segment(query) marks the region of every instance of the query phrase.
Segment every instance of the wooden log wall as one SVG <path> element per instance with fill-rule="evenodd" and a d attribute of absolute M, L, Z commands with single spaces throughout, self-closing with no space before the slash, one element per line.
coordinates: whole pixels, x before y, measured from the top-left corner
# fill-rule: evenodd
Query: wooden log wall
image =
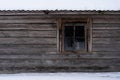
<path fill-rule="evenodd" d="M 8 73 L 10 70 L 14 71 L 11 69 L 9 69 L 15 67 L 14 68 L 14 70 L 17 71 L 16 66 L 17 68 L 24 67 L 25 70 L 25 68 L 37 66 L 37 64 L 42 65 L 46 62 L 40 59 L 45 57 L 43 56 L 46 54 L 56 53 L 57 49 L 57 41 L 56 34 L 57 36 L 56 30 L 57 28 L 56 19 L 46 18 L 42 18 L 42 19 L 36 16 L 13 16 L 9 15 L 11 16 L 0 16 L 0 73 L 5 71 L 6 72 L 9 68 Z M 45 54 L 42 56 L 40 55 Z"/>
<path fill-rule="evenodd" d="M 120 55 L 120 19 L 118 18 L 94 18 L 93 21 L 92 33 L 93 35 L 93 42 L 92 40 L 93 44 L 93 53 L 96 53 L 104 55 L 102 56 L 106 55 L 104 56 L 119 57 Z"/>
<path fill-rule="evenodd" d="M 120 70 L 119 66 L 120 68 L 120 20 L 119 15 L 117 18 L 117 16 L 113 18 L 112 16 L 108 18 L 102 17 L 102 15 L 100 19 L 100 17 L 98 18 L 93 18 L 92 31 L 92 55 L 96 55 L 96 57 L 98 57 L 102 60 L 104 61 L 100 64 L 101 66 L 105 65 L 109 67 L 108 69 L 107 67 L 107 69 L 115 71 L 119 71 Z M 102 59 L 105 58 L 105 60 Z M 116 60 L 115 61 L 115 62 L 112 61 Z M 105 62 L 108 61 L 107 63 Z"/>
<path fill-rule="evenodd" d="M 58 71 L 116 71 L 120 70 L 120 63 L 119 65 L 120 57 L 119 59 L 120 53 L 120 19 L 114 16 L 114 18 L 106 18 L 100 17 L 98 18 L 93 16 L 93 18 L 90 17 L 89 19 L 92 19 L 91 27 L 92 29 L 90 30 L 92 34 L 92 42 L 92 48 L 91 52 L 76 53 L 72 52 L 68 53 L 61 53 L 56 50 L 58 50 L 59 36 L 59 29 L 58 29 L 61 24 L 56 24 L 58 23 L 60 18 L 50 17 L 40 16 L 34 15 L 1 15 L 0 18 L 0 73 L 7 72 L 28 72 L 32 72 L 53 71 L 57 72 Z M 78 14 L 75 18 L 80 19 Z M 74 19 L 74 16 L 62 16 L 65 17 L 73 17 Z M 88 18 L 85 16 L 81 16 L 86 18 Z"/>
<path fill-rule="evenodd" d="M 35 17 L 35 19 L 30 16 L 27 16 L 27 19 L 25 15 L 24 17 L 18 16 L 19 17 L 15 16 L 0 16 L 0 52 L 3 54 L 11 53 L 12 54 L 18 54 L 16 53 L 23 54 L 21 53 L 27 54 L 34 53 L 38 53 L 38 54 L 42 52 L 56 52 L 56 23 L 55 25 L 56 21 L 53 19 L 36 19 Z"/>

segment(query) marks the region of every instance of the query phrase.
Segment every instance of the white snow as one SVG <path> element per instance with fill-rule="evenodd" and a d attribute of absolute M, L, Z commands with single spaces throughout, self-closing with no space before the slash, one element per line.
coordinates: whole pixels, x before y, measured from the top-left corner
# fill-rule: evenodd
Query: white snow
<path fill-rule="evenodd" d="M 0 74 L 0 80 L 120 80 L 120 72 L 113 72 L 99 73 L 84 73 L 78 72 L 80 73 L 26 73 L 12 74 Z"/>

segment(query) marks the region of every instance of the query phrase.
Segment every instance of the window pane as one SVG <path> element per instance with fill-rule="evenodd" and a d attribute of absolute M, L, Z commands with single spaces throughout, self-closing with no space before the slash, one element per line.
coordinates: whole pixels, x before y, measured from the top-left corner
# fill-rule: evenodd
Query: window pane
<path fill-rule="evenodd" d="M 83 50 L 85 47 L 85 33 L 84 26 L 75 26 L 75 49 L 78 50 Z"/>
<path fill-rule="evenodd" d="M 85 33 L 84 26 L 78 26 L 80 25 L 75 26 L 75 24 L 71 26 L 69 25 L 70 26 L 65 26 L 64 29 L 64 49 L 67 50 L 84 50 L 85 48 Z"/>
<path fill-rule="evenodd" d="M 82 38 L 83 37 L 84 39 L 84 26 L 75 26 L 75 31 L 76 29 L 75 34 L 76 37 L 81 37 Z"/>
<path fill-rule="evenodd" d="M 65 50 L 75 50 L 74 47 L 74 43 L 73 38 L 67 38 L 69 37 L 65 38 L 64 39 L 64 46 Z"/>
<path fill-rule="evenodd" d="M 74 27 L 72 26 L 68 26 L 64 27 L 64 44 L 65 50 L 74 50 L 74 39 L 73 41 L 74 33 Z"/>
<path fill-rule="evenodd" d="M 64 29 L 65 38 L 66 37 L 73 37 L 74 33 L 74 27 L 72 26 L 66 26 Z"/>

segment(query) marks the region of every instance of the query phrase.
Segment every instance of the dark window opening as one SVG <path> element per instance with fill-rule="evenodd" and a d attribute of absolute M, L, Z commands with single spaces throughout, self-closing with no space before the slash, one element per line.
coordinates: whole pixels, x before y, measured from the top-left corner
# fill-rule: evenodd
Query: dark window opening
<path fill-rule="evenodd" d="M 75 50 L 85 50 L 85 27 L 86 26 L 77 24 L 73 24 L 71 25 L 65 25 L 64 28 L 64 50 L 72 50 L 70 51 Z"/>

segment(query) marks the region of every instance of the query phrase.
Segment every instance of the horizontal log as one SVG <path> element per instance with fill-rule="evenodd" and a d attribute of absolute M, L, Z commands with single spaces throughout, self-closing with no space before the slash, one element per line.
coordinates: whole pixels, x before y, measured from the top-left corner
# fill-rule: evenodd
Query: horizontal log
<path fill-rule="evenodd" d="M 26 15 L 18 16 L 16 15 L 12 16 L 6 15 L 8 16 L 0 16 L 0 20 L 16 20 L 17 19 L 18 20 L 29 19 L 33 20 L 31 19 L 48 19 L 52 18 L 53 20 L 52 16 L 38 15 L 40 16 L 34 15 L 35 16 L 31 15 Z"/>
<path fill-rule="evenodd" d="M 23 54 L 24 52 L 24 54 L 29 53 L 27 54 L 32 53 L 34 56 L 34 53 L 38 53 L 38 54 L 46 52 L 50 52 L 48 51 L 52 52 L 56 52 L 56 45 L 0 45 L 0 54 L 1 54 L 5 53 L 4 54 L 8 53 L 12 55 L 12 53 L 15 54 L 15 53 L 21 55 L 19 54 Z"/>
<path fill-rule="evenodd" d="M 93 23 L 120 23 L 120 19 L 118 18 L 115 19 L 114 17 L 114 19 L 110 18 L 94 18 L 93 21 Z"/>
<path fill-rule="evenodd" d="M 113 38 L 111 37 L 117 37 L 118 38 L 119 37 L 120 39 L 120 30 L 116 30 L 118 29 L 114 30 L 110 29 L 111 30 L 103 29 L 105 30 L 101 29 L 93 29 L 93 37 L 101 38 L 102 37 L 106 37 L 111 38 L 109 37 Z"/>
<path fill-rule="evenodd" d="M 5 54 L 9 56 L 10 55 L 15 54 L 20 55 L 24 54 L 25 55 L 39 55 L 44 53 L 45 54 L 56 54 L 57 49 L 55 48 L 43 48 L 35 49 L 31 49 L 27 48 L 29 49 L 15 49 L 17 50 L 13 49 L 1 49 L 0 51 L 0 55 L 1 55 Z"/>
<path fill-rule="evenodd" d="M 24 44 L 18 45 L 14 45 L 16 44 L 12 45 L 11 44 L 9 45 L 0 45 L 0 49 L 9 49 L 12 48 L 12 49 L 16 48 L 14 49 L 19 48 L 21 49 L 22 47 L 22 49 L 27 48 L 33 48 L 31 49 L 38 48 L 55 48 L 56 46 L 56 44 L 44 44 L 38 45 L 40 44 L 33 45 L 27 44 L 29 45 L 22 45 Z"/>
<path fill-rule="evenodd" d="M 120 45 L 93 45 L 93 51 L 102 51 L 100 52 L 105 51 L 110 51 L 108 52 L 113 51 L 120 51 Z"/>
<path fill-rule="evenodd" d="M 0 23 L 22 23 L 20 24 L 27 23 L 55 23 L 57 22 L 53 19 L 31 19 L 33 20 L 28 19 L 25 19 L 21 20 L 0 20 Z"/>
<path fill-rule="evenodd" d="M 63 54 L 55 52 L 47 51 L 43 51 L 42 53 L 42 51 L 38 53 L 37 51 L 33 52 L 32 50 L 32 52 L 28 51 L 24 51 L 24 53 L 22 52 L 23 53 L 19 52 L 11 51 L 12 52 L 5 51 L 1 51 L 0 53 L 0 57 L 3 57 L 4 59 L 4 55 L 6 57 L 12 56 L 11 57 L 17 56 L 21 57 L 19 56 L 26 56 L 27 57 L 28 56 L 30 58 L 29 56 L 33 57 L 31 56 L 39 56 L 40 58 L 38 59 L 63 59 L 63 58 L 67 59 L 71 59 L 72 57 L 72 59 L 77 58 L 107 58 L 105 59 L 112 58 L 118 58 L 120 56 L 120 52 L 118 51 L 106 51 L 108 52 L 104 51 L 100 51 L 92 52 L 92 55 L 91 53 L 89 54 L 83 53 L 85 54 L 75 54 L 71 53 L 67 54 Z M 6 48 L 16 48 L 14 47 L 21 48 L 27 48 L 25 47 L 30 48 L 32 48 L 32 46 L 36 46 L 33 48 L 41 48 L 39 47 L 48 48 L 46 47 L 50 48 L 49 47 L 53 48 L 51 47 L 55 48 L 57 46 L 55 45 L 37 45 L 39 46 L 35 45 L 27 45 L 29 46 L 25 45 L 19 45 L 21 46 L 17 45 L 11 45 L 7 46 L 5 45 L 1 45 L 0 48 L 4 49 L 4 48 L 8 49 Z"/>
<path fill-rule="evenodd" d="M 93 38 L 93 44 L 109 44 L 114 45 L 118 44 L 119 46 L 120 42 L 120 38 Z"/>
<path fill-rule="evenodd" d="M 56 24 L 51 24 L 45 23 L 47 24 L 0 24 L 0 31 L 4 31 L 7 30 L 5 31 L 12 30 L 10 31 L 17 30 L 26 30 L 24 31 L 28 30 L 32 31 L 30 30 L 56 30 Z"/>
<path fill-rule="evenodd" d="M 35 54 L 31 55 L 16 55 L 10 54 L 12 55 L 7 55 L 3 54 L 5 55 L 0 55 L 0 60 L 9 60 L 7 59 L 12 60 L 14 59 L 19 60 L 17 59 L 21 60 L 19 59 L 27 60 L 31 60 L 29 59 L 36 60 L 64 60 L 62 59 L 66 60 L 70 60 L 75 59 L 76 61 L 76 59 L 80 60 L 78 59 L 82 60 L 80 59 L 87 60 L 91 58 L 93 58 L 90 60 L 95 60 L 96 58 L 96 60 L 100 59 L 98 60 L 103 59 L 103 60 L 110 59 L 119 59 L 120 57 L 118 56 L 100 56 L 96 57 L 98 56 L 94 57 L 82 57 L 72 56 L 58 55 L 57 54 L 55 55 L 56 54 L 52 55 L 51 54 L 45 55 L 41 54 L 43 55 L 33 55 Z"/>
<path fill-rule="evenodd" d="M 111 30 L 116 29 L 120 29 L 120 23 L 95 23 L 91 26 L 94 26 L 91 28 L 96 29 L 108 29 L 106 30 L 113 29 Z"/>
<path fill-rule="evenodd" d="M 94 52 L 91 52 L 97 56 L 104 57 L 120 57 L 120 51 L 98 51 Z"/>
<path fill-rule="evenodd" d="M 22 31 L 0 31 L 0 39 L 2 37 L 3 38 L 8 37 L 6 38 L 11 37 L 19 37 L 17 38 L 22 37 L 34 37 L 32 38 L 37 37 L 48 37 L 48 38 L 52 37 L 56 37 L 56 31 L 24 31 L 20 30 Z"/>
<path fill-rule="evenodd" d="M 56 38 L 0 38 L 0 44 L 56 44 Z"/>
<path fill-rule="evenodd" d="M 52 60 L 31 60 L 33 59 L 29 60 L 23 60 L 25 59 L 21 60 L 23 59 L 12 60 L 8 59 L 9 60 L 0 60 L 0 67 L 5 67 L 3 68 L 10 67 L 29 67 L 40 66 L 38 67 L 42 66 L 46 67 L 45 66 L 47 67 L 52 66 L 59 67 L 57 66 L 61 66 L 65 67 L 63 66 L 72 67 L 78 67 L 93 66 L 100 66 L 98 67 L 103 66 L 115 65 L 115 64 L 119 65 L 119 61 L 120 61 L 119 59 L 104 60 L 100 59 L 96 60 L 97 59 L 88 59 L 90 60 L 86 59 L 88 60 L 84 59 L 72 59 L 74 60 L 70 59 L 72 60 L 68 59 L 54 60 L 50 59 Z"/>
<path fill-rule="evenodd" d="M 58 50 L 56 48 L 52 48 L 48 47 L 50 48 L 46 48 L 42 47 L 44 48 L 23 48 L 25 49 L 21 48 L 17 48 L 13 49 L 15 48 L 11 49 L 13 48 L 4 49 L 0 49 L 0 55 L 2 53 L 6 54 L 10 53 L 8 54 L 19 54 L 19 55 L 23 53 L 26 54 L 35 54 L 33 53 L 37 54 L 38 52 L 38 54 L 43 53 L 56 52 Z"/>

